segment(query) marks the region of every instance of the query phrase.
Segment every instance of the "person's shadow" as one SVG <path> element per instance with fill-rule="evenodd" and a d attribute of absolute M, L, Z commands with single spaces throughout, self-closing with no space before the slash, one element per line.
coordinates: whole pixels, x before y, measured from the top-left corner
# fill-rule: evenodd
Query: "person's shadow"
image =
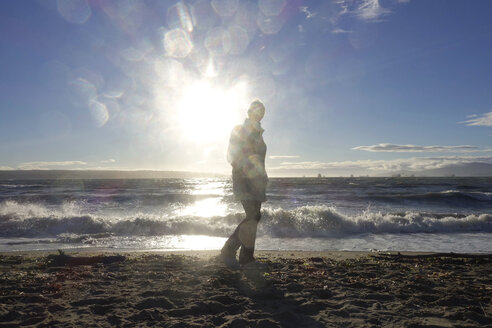
<path fill-rule="evenodd" d="M 272 268 L 276 263 L 264 263 L 264 267 L 259 269 L 254 267 L 241 270 L 242 271 L 235 271 L 224 268 L 219 271 L 218 275 L 226 279 L 222 283 L 227 283 L 228 287 L 234 288 L 240 296 L 247 299 L 248 308 L 247 315 L 250 322 L 244 320 L 240 326 L 279 327 L 320 327 L 326 327 L 323 323 L 317 321 L 310 316 L 318 314 L 322 309 L 318 306 L 314 306 L 309 300 L 302 297 L 296 297 L 294 292 L 300 292 L 302 288 L 299 284 L 294 288 L 288 284 L 284 286 L 271 276 Z M 236 326 L 234 323 L 230 326 Z"/>

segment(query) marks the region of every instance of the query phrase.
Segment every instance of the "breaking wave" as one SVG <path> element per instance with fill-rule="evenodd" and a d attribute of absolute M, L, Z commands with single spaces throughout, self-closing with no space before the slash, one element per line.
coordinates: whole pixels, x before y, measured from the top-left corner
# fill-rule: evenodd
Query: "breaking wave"
<path fill-rule="evenodd" d="M 292 210 L 277 209 L 264 211 L 266 224 L 263 229 L 267 234 L 277 237 L 335 237 L 365 233 L 380 234 L 388 233 L 397 234 L 420 233 L 446 233 L 479 232 L 492 232 L 492 214 L 472 214 L 468 215 L 421 213 L 417 212 L 391 213 L 372 212 L 366 211 L 358 215 L 350 216 L 339 213 L 334 207 L 322 206 L 303 206 Z"/>
<path fill-rule="evenodd" d="M 227 236 L 241 220 L 244 214 L 235 213 L 224 216 L 205 217 L 187 216 L 171 216 L 167 214 L 143 213 L 121 215 L 116 213 L 110 214 L 87 214 L 76 204 L 69 202 L 51 209 L 43 204 L 30 203 L 26 204 L 13 201 L 5 201 L 0 204 L 0 237 L 6 238 L 13 237 L 37 238 L 76 235 L 73 240 L 79 240 L 83 235 L 98 238 L 115 235 L 124 236 L 146 236 L 187 234 L 192 235 Z M 453 214 L 408 212 L 400 213 L 363 212 L 357 215 L 346 215 L 338 212 L 336 208 L 323 205 L 316 206 L 302 206 L 289 210 L 278 208 L 266 208 L 262 210 L 262 220 L 259 226 L 259 235 L 263 235 L 281 238 L 308 237 L 321 238 L 340 237 L 365 233 L 376 234 L 447 233 L 482 232 L 492 232 L 492 214 L 471 214 L 467 215 Z"/>
<path fill-rule="evenodd" d="M 468 191 L 467 192 L 456 190 L 445 190 L 447 191 L 435 192 L 430 192 L 418 194 L 401 194 L 379 195 L 370 198 L 394 202 L 408 201 L 425 202 L 446 203 L 453 202 L 457 202 L 463 204 L 471 204 L 475 203 L 488 202 L 492 201 L 492 192 Z"/>

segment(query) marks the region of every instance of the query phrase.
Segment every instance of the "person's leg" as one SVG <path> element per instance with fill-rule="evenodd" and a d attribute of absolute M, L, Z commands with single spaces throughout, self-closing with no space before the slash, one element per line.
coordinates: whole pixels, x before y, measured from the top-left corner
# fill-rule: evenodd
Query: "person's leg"
<path fill-rule="evenodd" d="M 251 213 L 249 201 L 241 201 L 243 208 L 245 211 L 246 217 L 240 223 L 228 239 L 221 250 L 221 254 L 227 257 L 235 257 L 238 250 L 242 244 L 240 237 L 239 238 L 241 227 L 245 224 L 251 219 Z"/>
<path fill-rule="evenodd" d="M 250 262 L 254 260 L 253 254 L 254 252 L 257 228 L 258 223 L 261 218 L 261 201 L 245 200 L 241 201 L 247 217 L 239 224 L 233 233 L 226 242 L 221 251 L 221 255 L 228 257 L 235 257 L 238 249 L 241 247 L 239 262 L 243 264 Z"/>
<path fill-rule="evenodd" d="M 241 224 L 238 230 L 238 237 L 241 243 L 241 248 L 239 256 L 239 264 L 245 264 L 255 260 L 253 254 L 254 254 L 257 226 L 261 218 L 261 202 L 257 201 L 244 201 L 243 206 L 245 210 L 247 218 Z"/>
<path fill-rule="evenodd" d="M 247 219 L 244 219 L 237 227 L 233 233 L 228 239 L 224 245 L 221 251 L 221 254 L 227 257 L 234 257 L 235 259 L 237 251 L 241 245 L 241 243 L 238 236 L 239 234 L 239 229 L 241 225 Z"/>

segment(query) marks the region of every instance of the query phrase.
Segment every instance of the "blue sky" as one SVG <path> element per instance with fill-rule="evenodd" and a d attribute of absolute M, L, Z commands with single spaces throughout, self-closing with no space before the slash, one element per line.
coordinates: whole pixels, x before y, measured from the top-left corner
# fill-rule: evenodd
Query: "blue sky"
<path fill-rule="evenodd" d="M 352 174 L 384 175 L 399 172 L 417 173 L 430 170 L 435 173 L 458 167 L 460 173 L 473 174 L 478 164 L 492 172 L 492 63 L 492 22 L 489 17 L 492 7 L 491 1 L 389 1 L 366 0 L 304 1 L 263 0 L 259 1 L 218 0 L 180 1 L 95 1 L 77 0 L 41 1 L 13 0 L 0 3 L 0 169 L 131 169 L 184 170 L 225 173 L 229 171 L 225 156 L 229 131 L 244 119 L 248 103 L 256 97 L 264 101 L 267 111 L 263 124 L 268 151 L 267 170 L 271 176 L 324 174 L 334 176 Z"/>

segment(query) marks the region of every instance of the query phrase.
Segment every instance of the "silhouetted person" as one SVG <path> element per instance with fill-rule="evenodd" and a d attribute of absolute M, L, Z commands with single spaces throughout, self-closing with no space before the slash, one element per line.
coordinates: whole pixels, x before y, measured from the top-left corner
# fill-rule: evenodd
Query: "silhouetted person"
<path fill-rule="evenodd" d="M 239 264 L 243 266 L 254 261 L 254 252 L 257 226 L 261 216 L 261 203 L 266 201 L 266 187 L 268 180 L 265 168 L 266 145 L 263 139 L 263 130 L 260 123 L 265 113 L 265 108 L 262 102 L 254 99 L 248 110 L 248 116 L 243 125 L 236 126 L 232 131 L 229 144 L 227 158 L 232 167 L 233 192 L 235 199 L 241 201 L 247 217 L 241 222 L 226 242 L 221 251 L 221 257 L 225 264 L 231 267 L 237 267 L 236 253 L 240 247 Z"/>

